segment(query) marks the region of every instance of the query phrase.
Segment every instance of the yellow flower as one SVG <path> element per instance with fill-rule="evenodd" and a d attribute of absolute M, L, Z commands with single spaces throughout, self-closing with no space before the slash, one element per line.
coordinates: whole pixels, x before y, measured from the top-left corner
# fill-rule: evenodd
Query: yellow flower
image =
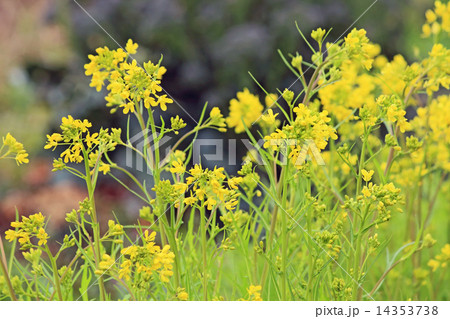
<path fill-rule="evenodd" d="M 276 105 L 278 98 L 278 96 L 277 95 L 272 93 L 273 94 L 270 94 L 266 95 L 265 100 L 265 105 L 269 108 L 270 108 Z"/>
<path fill-rule="evenodd" d="M 105 175 L 109 172 L 110 172 L 110 165 L 103 163 L 102 163 L 99 168 L 98 170 L 102 172 L 103 172 L 104 176 Z"/>
<path fill-rule="evenodd" d="M 249 296 L 248 300 L 251 301 L 262 301 L 261 295 L 260 293 L 262 288 L 259 284 L 258 286 L 251 285 L 247 290 Z"/>
<path fill-rule="evenodd" d="M 15 158 L 17 165 L 18 165 L 29 162 L 28 155 L 28 154 L 24 148 L 22 143 L 20 143 L 9 133 L 7 133 L 6 137 L 3 137 L 3 145 L 8 147 L 8 149 L 5 154 L 0 154 L 0 159 L 5 158 Z M 3 150 L 3 146 L 2 148 L 1 146 L 0 151 Z M 14 156 L 15 154 L 15 157 L 11 157 Z"/>
<path fill-rule="evenodd" d="M 134 54 L 137 52 L 138 44 L 136 43 L 132 43 L 134 42 L 130 39 L 129 39 L 126 44 L 125 50 L 130 54 Z"/>
<path fill-rule="evenodd" d="M 176 296 L 178 300 L 183 301 L 187 301 L 189 297 L 188 293 L 186 292 L 185 288 L 178 288 L 177 291 Z"/>
<path fill-rule="evenodd" d="M 374 171 L 372 170 L 368 171 L 364 169 L 362 169 L 361 174 L 362 172 L 362 177 L 364 181 L 369 182 L 371 180 L 374 173 Z"/>
<path fill-rule="evenodd" d="M 178 159 L 177 161 L 172 161 L 171 166 L 172 164 L 172 168 L 170 168 L 170 171 L 171 173 L 182 174 L 185 172 L 185 168 L 183 163 L 182 161 Z"/>
<path fill-rule="evenodd" d="M 158 97 L 157 103 L 160 106 L 161 110 L 166 111 L 167 109 L 166 103 L 170 103 L 168 104 L 173 103 L 173 100 L 167 97 L 168 96 L 164 94 L 164 95 Z"/>
<path fill-rule="evenodd" d="M 99 144 L 98 133 L 96 133 L 92 134 L 92 135 L 88 132 L 85 138 L 85 141 L 88 147 L 89 148 L 90 148 L 94 145 L 95 145 Z"/>
<path fill-rule="evenodd" d="M 5 232 L 5 239 L 9 241 L 10 242 L 11 242 L 19 237 L 17 232 L 11 229 L 10 229 Z"/>
<path fill-rule="evenodd" d="M 450 244 L 445 244 L 445 245 L 441 250 L 441 255 L 443 260 L 450 260 Z"/>
<path fill-rule="evenodd" d="M 123 114 L 128 114 L 129 112 L 134 113 L 135 111 L 135 107 L 133 102 L 129 102 L 125 104 L 122 104 L 123 110 Z"/>
<path fill-rule="evenodd" d="M 16 155 L 15 159 L 18 165 L 25 163 L 29 163 L 28 155 L 25 151 L 21 151 Z"/>
<path fill-rule="evenodd" d="M 58 144 L 59 141 L 60 143 L 63 139 L 61 134 L 57 133 L 53 133 L 52 135 L 47 135 L 48 142 L 47 143 L 44 147 L 44 149 L 46 149 L 55 148 Z"/>
<path fill-rule="evenodd" d="M 121 264 L 121 268 L 119 271 L 119 279 L 125 279 L 126 281 L 130 280 L 131 276 L 130 277 L 132 263 L 130 260 L 126 260 Z"/>
<path fill-rule="evenodd" d="M 322 43 L 323 37 L 325 36 L 326 32 L 326 30 L 321 29 L 323 28 L 319 28 L 313 31 L 312 30 L 311 36 L 316 42 L 321 43 Z"/>
<path fill-rule="evenodd" d="M 435 272 L 438 268 L 440 265 L 440 263 L 436 260 L 432 259 L 431 258 L 427 264 L 430 268 L 431 267 L 433 272 Z"/>
<path fill-rule="evenodd" d="M 49 237 L 48 235 L 43 228 L 40 228 L 36 236 L 39 240 L 38 245 L 41 246 L 46 244 Z"/>
<path fill-rule="evenodd" d="M 185 204 L 191 206 L 195 203 L 197 202 L 197 198 L 196 198 L 192 196 L 185 198 L 184 201 Z"/>
<path fill-rule="evenodd" d="M 296 55 L 298 56 L 293 57 L 291 63 L 292 66 L 296 68 L 301 72 L 301 70 L 303 59 L 301 55 Z"/>
<path fill-rule="evenodd" d="M 221 118 L 223 117 L 219 108 L 217 107 L 213 107 L 210 113 L 210 117 L 213 119 L 217 118 Z"/>
<path fill-rule="evenodd" d="M 272 126 L 275 122 L 278 115 L 278 113 L 276 114 L 274 114 L 272 109 L 269 109 L 267 112 L 267 114 L 261 116 L 262 119 L 267 125 Z"/>
<path fill-rule="evenodd" d="M 114 264 L 115 262 L 113 258 L 111 258 L 111 256 L 107 254 L 103 254 L 102 259 L 99 264 L 100 271 L 101 270 L 102 270 L 106 271 L 110 269 Z"/>
<path fill-rule="evenodd" d="M 362 193 L 365 197 L 369 197 L 371 196 L 371 192 L 365 185 L 364 188 L 362 189 Z"/>
<path fill-rule="evenodd" d="M 242 92 L 237 92 L 237 99 L 232 99 L 230 102 L 229 109 L 230 113 L 226 120 L 227 123 L 230 128 L 234 127 L 236 133 L 241 133 L 245 131 L 244 122 L 246 127 L 250 127 L 254 122 L 258 120 L 261 115 L 264 106 L 260 102 L 258 96 L 251 94 L 246 87 Z"/>

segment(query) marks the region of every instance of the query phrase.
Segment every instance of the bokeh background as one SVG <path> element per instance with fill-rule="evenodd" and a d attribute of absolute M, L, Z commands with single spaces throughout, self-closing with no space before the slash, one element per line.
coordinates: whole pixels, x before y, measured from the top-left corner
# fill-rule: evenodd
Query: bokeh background
<path fill-rule="evenodd" d="M 328 41 L 337 40 L 375 0 L 117 0 L 62 0 L 0 0 L 0 137 L 10 131 L 30 152 L 30 164 L 18 168 L 14 162 L 2 162 L 0 168 L 0 229 L 4 229 L 15 216 L 16 208 L 20 213 L 29 214 L 41 211 L 51 217 L 50 227 L 56 232 L 64 222 L 65 213 L 76 207 L 85 196 L 84 186 L 63 172 L 51 173 L 52 157 L 59 155 L 44 150 L 45 135 L 57 129 L 62 116 L 69 114 L 79 118 L 88 118 L 97 126 L 124 127 L 126 118 L 120 114 L 110 115 L 105 107 L 104 94 L 90 87 L 83 66 L 88 61 L 87 56 L 100 46 L 117 47 L 116 41 L 123 46 L 130 37 L 141 46 L 137 57 L 139 61 L 157 61 L 162 53 L 167 71 L 162 85 L 193 118 L 197 118 L 202 107 L 208 100 L 210 107 L 219 106 L 226 112 L 229 100 L 244 87 L 258 91 L 248 72 L 252 73 L 264 87 L 273 92 L 289 86 L 294 80 L 278 55 L 278 48 L 286 54 L 298 52 L 308 58 L 309 52 L 296 29 L 295 21 L 307 35 L 314 27 L 333 28 Z M 419 38 L 425 10 L 432 7 L 433 0 L 379 0 L 353 26 L 367 29 L 369 38 L 382 46 L 384 55 L 390 57 L 401 52 L 410 62 L 421 49 L 414 39 Z M 110 219 L 111 211 L 121 216 L 121 222 L 134 221 L 138 214 L 140 203 L 122 190 L 119 185 L 105 178 L 100 184 L 97 195 L 101 214 Z M 179 114 L 189 123 L 191 119 L 174 103 L 164 116 Z M 100 28 L 80 6 L 84 8 L 104 29 Z M 206 132 L 207 136 L 214 139 L 216 133 Z"/>

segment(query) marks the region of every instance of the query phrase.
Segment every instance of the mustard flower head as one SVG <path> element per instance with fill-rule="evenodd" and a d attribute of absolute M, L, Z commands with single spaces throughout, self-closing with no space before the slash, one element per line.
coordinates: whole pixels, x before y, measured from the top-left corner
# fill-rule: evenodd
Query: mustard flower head
<path fill-rule="evenodd" d="M 319 28 L 317 29 L 312 31 L 311 36 L 314 40 L 320 44 L 321 44 L 326 33 L 326 30 L 322 29 L 323 28 Z"/>
<path fill-rule="evenodd" d="M 223 116 L 219 108 L 218 107 L 214 107 L 210 112 L 210 120 L 209 125 L 214 128 L 221 132 L 226 132 L 226 121 Z"/>
<path fill-rule="evenodd" d="M 358 198 L 358 202 L 351 198 L 347 198 L 343 207 L 344 208 L 358 209 L 359 205 L 362 203 L 371 207 L 375 207 L 376 209 L 374 213 L 376 214 L 375 223 L 377 224 L 385 222 L 391 219 L 391 208 L 399 203 L 403 203 L 404 199 L 402 195 L 400 195 L 401 190 L 395 187 L 393 183 L 390 183 L 382 185 L 377 185 L 369 181 L 369 184 L 362 189 L 362 196 Z M 401 212 L 400 208 L 396 209 Z"/>
<path fill-rule="evenodd" d="M 260 101 L 258 96 L 251 94 L 247 88 L 245 88 L 244 91 L 237 93 L 237 99 L 232 99 L 230 102 L 229 109 L 230 113 L 226 120 L 227 123 L 230 128 L 234 127 L 236 133 L 241 133 L 245 131 L 245 126 L 250 127 L 253 123 L 259 119 L 264 108 Z"/>
<path fill-rule="evenodd" d="M 236 206 L 238 202 L 236 198 L 238 195 L 237 191 L 238 186 L 242 179 L 238 178 L 229 178 L 227 183 L 225 183 L 226 176 L 223 167 L 216 167 L 212 170 L 206 168 L 204 170 L 200 164 L 197 164 L 189 170 L 189 176 L 186 180 L 187 185 L 192 185 L 192 188 L 190 192 L 190 196 L 185 199 L 184 203 L 188 205 L 193 205 L 199 202 L 199 201 L 210 210 L 218 205 L 222 205 L 228 210 L 233 210 Z"/>
<path fill-rule="evenodd" d="M 426 11 L 426 21 L 422 28 L 422 35 L 426 38 L 432 35 L 436 36 L 443 31 L 450 35 L 450 3 L 445 4 L 440 1 L 436 1 L 435 6 L 433 10 L 430 9 Z"/>
<path fill-rule="evenodd" d="M 286 150 L 286 154 L 294 166 L 298 168 L 302 167 L 306 159 L 307 152 L 309 148 L 305 148 L 305 143 L 314 142 L 315 147 L 318 151 L 326 149 L 328 138 L 337 139 L 336 130 L 327 123 L 331 120 L 328 116 L 328 112 L 324 111 L 320 112 L 311 110 L 301 103 L 293 109 L 296 116 L 292 124 L 285 125 L 282 129 L 278 129 L 270 135 L 265 137 L 264 147 L 275 151 L 282 150 Z"/>
<path fill-rule="evenodd" d="M 371 180 L 374 173 L 373 169 L 368 171 L 364 169 L 361 170 L 363 180 L 367 182 L 369 182 Z"/>
<path fill-rule="evenodd" d="M 101 155 L 107 152 L 114 150 L 118 143 L 122 144 L 121 137 L 121 129 L 102 129 L 98 132 L 94 133 L 89 132 L 89 128 L 93 125 L 87 120 L 74 119 L 72 116 L 68 115 L 68 117 L 63 117 L 61 126 L 60 126 L 62 133 L 54 133 L 51 135 L 47 135 L 47 143 L 44 148 L 54 150 L 58 146 L 63 146 L 67 148 L 60 154 L 60 158 L 54 161 L 54 170 L 61 170 L 65 168 L 67 163 L 80 163 L 87 160 L 91 168 L 96 169 L 106 174 L 110 171 L 110 165 L 101 161 Z"/>
<path fill-rule="evenodd" d="M 261 291 L 262 287 L 259 285 L 256 286 L 252 285 L 247 289 L 248 296 L 248 300 L 251 301 L 262 301 L 261 295 Z"/>
<path fill-rule="evenodd" d="M 40 213 L 34 214 L 27 217 L 22 215 L 22 221 L 11 222 L 11 227 L 16 228 L 5 231 L 5 238 L 11 242 L 17 238 L 22 250 L 27 250 L 33 247 L 36 247 L 46 245 L 49 237 L 45 230 L 45 220 L 44 216 Z M 33 237 L 37 240 L 32 241 Z"/>
<path fill-rule="evenodd" d="M 1 147 L 0 148 L 0 159 L 5 158 L 14 158 L 16 161 L 17 165 L 29 163 L 28 154 L 24 148 L 23 144 L 19 142 L 9 133 L 8 132 L 6 136 L 2 138 L 3 143 Z M 3 153 L 4 148 L 6 148 L 6 152 Z"/>
<path fill-rule="evenodd" d="M 141 246 L 133 245 L 122 249 L 120 253 L 124 255 L 124 260 L 120 266 L 119 273 L 119 278 L 123 278 L 127 281 L 131 280 L 134 276 L 144 283 L 150 281 L 153 275 L 158 275 L 162 282 L 169 282 L 169 278 L 173 275 L 173 266 L 175 255 L 170 249 L 170 245 L 167 245 L 162 248 L 155 243 L 156 232 L 149 233 L 146 229 L 143 235 L 143 242 Z"/>
<path fill-rule="evenodd" d="M 402 103 L 398 96 L 394 95 L 390 96 L 383 95 L 377 98 L 377 104 L 382 108 L 386 118 L 388 122 L 396 123 L 402 133 L 403 133 L 412 129 L 412 127 L 405 117 L 406 111 L 402 107 Z"/>
<path fill-rule="evenodd" d="M 357 29 L 355 28 L 345 37 L 344 42 L 344 48 L 346 49 L 349 59 L 353 59 L 357 60 L 369 71 L 372 67 L 373 59 L 371 58 L 370 53 L 371 48 L 370 47 L 369 40 L 366 36 L 366 31 L 362 29 Z"/>
<path fill-rule="evenodd" d="M 120 107 L 124 114 L 132 113 L 136 112 L 136 107 L 142 105 L 146 108 L 155 107 L 159 106 L 163 111 L 167 111 L 167 104 L 173 103 L 173 100 L 165 94 L 159 94 L 162 90 L 161 83 L 162 76 L 167 70 L 159 63 L 155 65 L 150 61 L 143 64 L 143 67 L 137 64 L 136 60 L 128 61 L 128 56 L 137 52 L 138 45 L 129 39 L 124 50 L 123 49 L 111 50 L 107 47 L 96 49 L 96 55 L 89 55 L 90 63 L 86 64 L 85 67 L 87 76 L 92 76 L 90 86 L 95 87 L 98 92 L 105 86 L 109 93 L 105 98 L 107 102 L 107 106 L 112 108 L 113 113 Z M 109 83 L 107 86 L 105 82 Z"/>
<path fill-rule="evenodd" d="M 185 288 L 177 288 L 176 294 L 176 298 L 181 301 L 187 301 L 189 297 L 188 293 L 187 293 Z"/>
<path fill-rule="evenodd" d="M 266 94 L 265 100 L 265 104 L 267 108 L 270 108 L 276 106 L 276 105 L 278 98 L 277 94 L 271 93 L 267 95 Z"/>

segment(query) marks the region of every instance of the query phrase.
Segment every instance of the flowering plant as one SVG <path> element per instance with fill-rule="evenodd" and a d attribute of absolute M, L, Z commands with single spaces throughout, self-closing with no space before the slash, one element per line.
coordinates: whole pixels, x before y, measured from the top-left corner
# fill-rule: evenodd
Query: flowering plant
<path fill-rule="evenodd" d="M 184 131 L 186 124 L 180 115 L 172 117 L 169 125 L 161 115 L 175 101 L 163 90 L 162 81 L 166 70 L 160 61 L 140 64 L 133 58 L 139 46 L 130 39 L 124 49 L 98 48 L 84 68 L 97 92 L 106 87 L 106 105 L 114 114 L 129 117 L 125 135 L 120 128 L 104 128 L 92 133 L 90 120 L 63 116 L 60 131 L 47 136 L 46 149 L 64 149 L 53 163 L 54 171 L 64 170 L 85 181 L 88 197 L 65 217 L 71 228 L 61 243 L 49 247 L 45 217 L 40 213 L 14 221 L 4 238 L 12 243 L 9 261 L 1 257 L 0 298 L 15 300 L 112 300 L 313 300 L 444 299 L 447 293 L 440 283 L 446 279 L 450 249 L 438 219 L 447 219 L 445 194 L 449 192 L 450 150 L 450 100 L 447 90 L 450 84 L 450 52 L 440 40 L 449 34 L 450 5 L 436 1 L 435 8 L 427 12 L 422 36 L 435 38 L 434 44 L 423 59 L 409 64 L 400 54 L 389 60 L 381 54 L 381 48 L 369 40 L 364 29 L 354 29 L 345 38 L 334 43 L 325 42 L 329 32 L 320 28 L 311 32 L 311 41 L 299 30 L 313 54 L 309 63 L 299 54 L 281 58 L 297 78 L 298 93 L 288 88 L 271 93 L 259 84 L 261 96 L 245 88 L 229 104 L 229 115 L 225 118 L 218 107 L 210 109 L 205 105 L 197 125 L 180 137 L 168 154 L 163 154 L 160 147 L 165 136 Z M 191 165 L 194 141 L 201 130 L 214 129 L 223 132 L 228 128 L 247 135 L 254 145 L 236 176 L 230 176 L 223 167 L 208 167 L 199 163 Z M 112 218 L 103 232 L 97 215 L 95 193 L 98 179 L 107 174 L 143 202 L 138 225 L 127 226 Z M 140 176 L 112 161 L 111 153 L 120 148 L 127 149 L 143 160 L 152 180 L 151 186 Z M 0 159 L 14 157 L 18 164 L 29 162 L 24 147 L 8 134 L 0 150 Z M 130 120 L 136 118 L 144 141 L 142 150 L 133 145 L 130 135 Z M 71 262 L 63 267 L 57 260 L 68 252 L 74 253 Z M 25 261 L 21 262 L 14 252 L 18 242 Z M 181 149 L 181 141 L 189 141 L 188 146 Z M 263 145 L 258 144 L 258 137 L 265 139 Z"/>

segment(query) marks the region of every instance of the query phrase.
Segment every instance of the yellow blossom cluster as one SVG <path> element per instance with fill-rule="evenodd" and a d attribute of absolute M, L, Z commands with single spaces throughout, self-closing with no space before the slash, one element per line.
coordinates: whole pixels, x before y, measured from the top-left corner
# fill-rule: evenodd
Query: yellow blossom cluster
<path fill-rule="evenodd" d="M 107 107 L 113 107 L 114 112 L 118 108 L 122 109 L 124 114 L 134 113 L 137 107 L 141 102 L 145 108 L 147 108 L 159 106 L 163 111 L 167 110 L 167 105 L 174 102 L 165 94 L 159 94 L 163 90 L 161 86 L 161 80 L 163 75 L 166 71 L 165 67 L 152 63 L 151 61 L 144 63 L 142 68 L 134 59 L 130 62 L 126 61 L 130 54 L 135 54 L 138 46 L 129 39 L 124 51 L 121 47 L 115 51 L 105 47 L 96 49 L 97 55 L 89 55 L 90 63 L 85 65 L 85 74 L 92 77 L 90 85 L 100 91 L 107 80 L 109 83 L 106 87 L 109 92 L 105 98 L 107 102 Z"/>
<path fill-rule="evenodd" d="M 334 115 L 338 121 L 349 120 L 353 119 L 353 110 L 361 108 L 364 105 L 375 106 L 374 95 L 375 85 L 371 76 L 366 73 L 360 72 L 362 68 L 351 60 L 348 60 L 343 62 L 340 68 L 340 76 L 339 81 L 323 87 L 318 94 L 325 110 Z"/>
<path fill-rule="evenodd" d="M 270 135 L 265 137 L 264 147 L 276 151 L 286 149 L 286 155 L 295 167 L 300 168 L 305 162 L 307 153 L 310 148 L 321 150 L 325 149 L 330 138 L 337 139 L 336 131 L 333 127 L 329 125 L 330 119 L 327 111 L 318 112 L 307 107 L 302 103 L 293 109 L 296 116 L 294 121 L 290 124 L 285 125 L 282 129 L 278 129 Z M 312 140 L 313 145 L 309 144 Z"/>
<path fill-rule="evenodd" d="M 123 261 L 120 266 L 119 277 L 129 281 L 137 274 L 143 282 L 148 282 L 153 274 L 158 274 L 161 281 L 164 282 L 168 282 L 174 271 L 172 271 L 175 255 L 170 249 L 170 245 L 166 245 L 162 248 L 155 243 L 156 232 L 149 233 L 146 229 L 144 233 L 142 246 L 134 245 L 122 249 L 121 253 L 125 256 Z"/>
<path fill-rule="evenodd" d="M 53 150 L 58 146 L 66 146 L 66 149 L 60 154 L 60 158 L 53 162 L 54 170 L 61 170 L 65 168 L 67 163 L 80 163 L 87 160 L 89 167 L 100 170 L 105 174 L 110 171 L 110 165 L 101 161 L 101 155 L 107 152 L 114 150 L 118 143 L 123 143 L 120 138 L 121 133 L 121 129 L 112 128 L 110 134 L 109 129 L 102 129 L 97 133 L 90 133 L 89 129 L 93 125 L 87 120 L 74 119 L 72 116 L 68 115 L 68 117 L 63 117 L 61 127 L 62 133 L 54 133 L 51 135 L 47 135 L 47 143 L 44 148 Z"/>
<path fill-rule="evenodd" d="M 343 47 L 347 54 L 348 58 L 358 62 L 362 64 L 366 70 L 371 70 L 373 61 L 372 55 L 373 45 L 369 41 L 366 35 L 366 31 L 363 29 L 358 29 L 354 28 L 345 38 Z"/>
<path fill-rule="evenodd" d="M 189 294 L 187 293 L 185 288 L 177 288 L 176 297 L 179 301 L 187 301 L 189 298 Z"/>
<path fill-rule="evenodd" d="M 447 95 L 441 95 L 431 101 L 427 107 L 422 107 L 417 109 L 417 115 L 411 122 L 416 132 L 418 137 L 424 139 L 429 143 L 426 151 L 427 161 L 430 165 L 434 165 L 450 172 L 450 97 Z M 421 149 L 415 154 L 416 162 L 423 159 L 425 150 Z"/>
<path fill-rule="evenodd" d="M 398 96 L 394 95 L 389 96 L 385 95 L 382 95 L 377 98 L 377 104 L 382 108 L 384 116 L 386 120 L 392 123 L 396 123 L 399 129 L 402 133 L 411 130 L 411 125 L 405 117 L 406 111 L 402 107 L 402 103 Z"/>
<path fill-rule="evenodd" d="M 252 285 L 247 289 L 248 297 L 248 301 L 262 301 L 261 295 L 261 291 L 262 287 L 259 285 L 256 286 Z"/>
<path fill-rule="evenodd" d="M 376 208 L 378 215 L 375 222 L 380 223 L 388 221 L 391 217 L 391 213 L 388 207 L 394 206 L 398 203 L 403 201 L 403 197 L 400 189 L 395 187 L 393 183 L 389 183 L 382 185 L 377 185 L 369 181 L 368 185 L 364 186 L 361 192 L 363 196 L 358 198 L 359 201 L 364 200 L 366 205 L 370 205 Z M 346 204 L 343 206 L 347 207 L 352 206 Z M 401 212 L 401 208 L 398 208 L 398 211 Z M 354 199 L 350 199 L 351 203 Z"/>
<path fill-rule="evenodd" d="M 9 133 L 2 139 L 3 143 L 0 148 L 0 159 L 9 158 L 15 158 L 17 165 L 23 164 L 29 162 L 28 154 L 24 148 L 23 144 L 19 142 Z M 3 153 L 3 151 L 6 147 L 6 151 Z"/>
<path fill-rule="evenodd" d="M 191 186 L 190 196 L 184 199 L 184 203 L 191 206 L 197 204 L 199 201 L 210 210 L 217 205 L 223 206 L 228 210 L 233 210 L 236 206 L 238 202 L 236 198 L 238 197 L 239 193 L 237 192 L 238 186 L 242 181 L 242 177 L 233 177 L 226 179 L 223 167 L 216 167 L 212 170 L 207 168 L 203 169 L 201 164 L 196 164 L 189 171 L 190 176 L 186 178 L 186 184 Z"/>
<path fill-rule="evenodd" d="M 33 247 L 36 247 L 36 244 L 33 244 L 31 240 L 36 237 L 37 241 L 37 246 L 42 246 L 47 244 L 47 240 L 49 237 L 45 230 L 45 217 L 41 213 L 37 213 L 29 216 L 22 216 L 22 221 L 16 221 L 11 223 L 11 227 L 16 229 L 10 229 L 5 232 L 5 238 L 11 242 L 17 238 L 22 250 L 27 250 Z"/>
<path fill-rule="evenodd" d="M 212 127 L 214 127 L 220 132 L 226 132 L 226 121 L 218 107 L 214 107 L 210 112 L 210 116 L 209 123 Z"/>
<path fill-rule="evenodd" d="M 450 259 L 450 244 L 446 243 L 444 246 L 441 250 L 441 253 L 437 255 L 434 259 L 430 259 L 427 266 L 431 267 L 433 272 L 434 272 L 440 267 L 445 268 L 448 266 L 448 262 Z"/>
<path fill-rule="evenodd" d="M 235 98 L 230 101 L 229 109 L 230 113 L 226 120 L 228 127 L 232 128 L 234 127 L 236 133 L 241 133 L 245 131 L 245 126 L 250 127 L 253 123 L 259 119 L 261 115 L 264 108 L 260 101 L 258 96 L 251 94 L 246 87 L 242 92 L 237 92 L 237 99 Z"/>
<path fill-rule="evenodd" d="M 423 37 L 429 37 L 432 35 L 437 36 L 441 31 L 441 30 L 449 34 L 450 34 L 450 3 L 445 4 L 440 1 L 436 1 L 434 9 L 430 9 L 426 11 L 426 23 L 422 27 Z"/>

